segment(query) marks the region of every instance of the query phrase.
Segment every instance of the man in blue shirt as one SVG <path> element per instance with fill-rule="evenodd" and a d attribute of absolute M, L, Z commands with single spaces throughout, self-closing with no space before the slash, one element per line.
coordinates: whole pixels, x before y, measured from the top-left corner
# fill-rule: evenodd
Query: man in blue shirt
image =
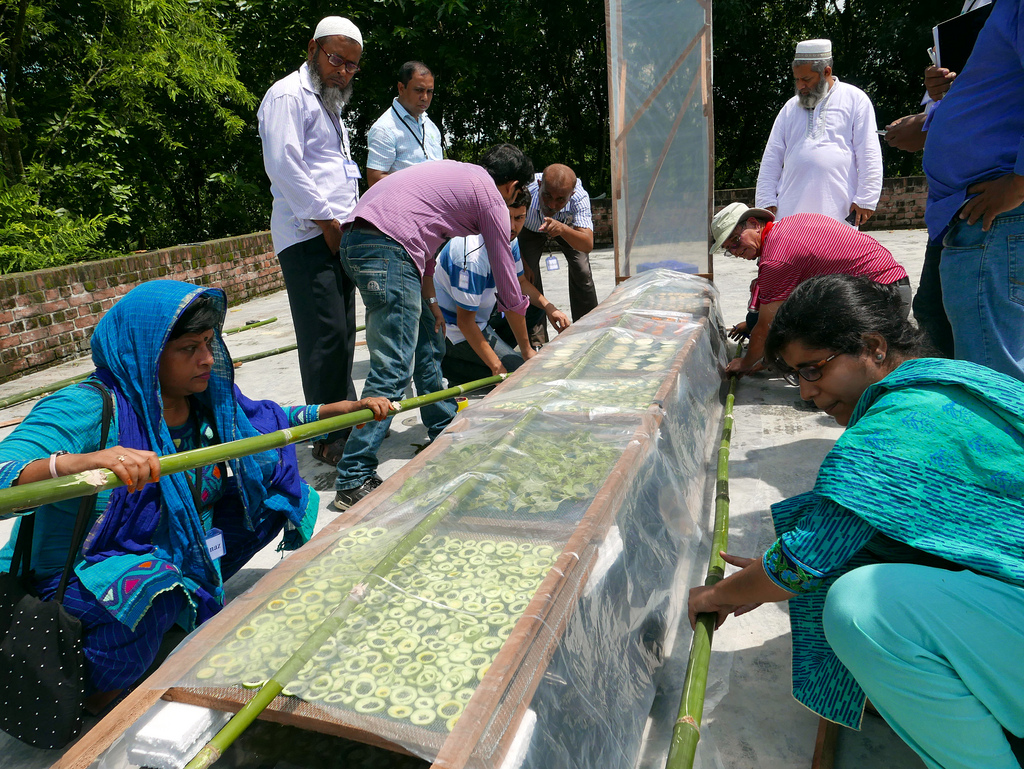
<path fill-rule="evenodd" d="M 522 354 L 501 338 L 489 322 L 496 305 L 495 284 L 486 248 L 480 235 L 471 235 L 451 239 L 438 254 L 434 283 L 437 301 L 445 322 L 446 350 L 442 363 L 443 373 L 452 385 L 515 370 L 536 353 L 529 344 L 525 318 L 515 313 L 508 313 L 506 318 Z M 530 297 L 532 305 L 541 309 L 559 331 L 569 326 L 569 319 L 523 278 L 523 270 L 517 238 L 526 219 L 530 193 L 524 189 L 509 206 L 512 251 L 521 288 Z"/>
<path fill-rule="evenodd" d="M 925 217 L 931 239 L 943 238 L 940 270 L 943 303 L 952 326 L 956 358 L 969 360 L 1024 380 L 1024 11 L 1024 0 L 999 0 L 980 34 L 966 66 L 927 119 L 924 165 L 930 188 Z"/>
<path fill-rule="evenodd" d="M 434 76 L 426 65 L 418 61 L 409 61 L 401 66 L 398 76 L 398 95 L 388 110 L 381 115 L 368 132 L 367 182 L 370 187 L 385 176 L 410 166 L 430 160 L 443 159 L 441 132 L 426 114 L 434 94 Z"/>

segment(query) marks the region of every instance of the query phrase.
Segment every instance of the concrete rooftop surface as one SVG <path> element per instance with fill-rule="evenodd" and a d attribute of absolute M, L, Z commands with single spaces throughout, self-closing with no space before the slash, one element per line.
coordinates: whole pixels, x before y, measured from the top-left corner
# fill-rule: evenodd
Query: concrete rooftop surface
<path fill-rule="evenodd" d="M 801 769 L 810 767 L 819 717 L 797 703 L 790 694 L 791 651 L 786 606 L 775 603 L 729 621 L 715 634 L 707 704 L 697 765 L 733 769 Z M 760 374 L 741 380 L 736 393 L 730 467 L 731 515 L 730 552 L 747 556 L 759 555 L 775 539 L 768 505 L 811 488 L 820 462 L 842 430 L 831 419 L 800 400 L 798 390 L 777 377 Z M 837 769 L 916 769 L 924 765 L 878 716 L 866 715 L 862 732 L 841 729 L 836 760 Z M 248 321 L 278 316 L 275 323 L 225 338 L 234 357 L 294 344 L 294 336 L 285 291 L 231 307 L 224 327 L 241 326 Z M 249 396 L 290 405 L 303 403 L 295 351 L 245 364 L 236 370 L 237 385 Z M 715 282 L 721 293 L 721 313 L 728 327 L 744 319 L 750 281 L 756 274 L 756 264 L 718 254 L 714 259 Z M 385 478 L 400 469 L 425 439 L 425 431 L 415 411 L 395 417 L 391 436 L 383 443 L 379 473 Z M 916 290 L 927 237 L 925 230 L 871 232 L 906 269 Z M 321 512 L 318 529 L 340 514 L 327 505 L 333 501 L 334 469 L 314 460 L 307 445 L 298 446 L 301 475 L 321 493 Z M 62 753 L 30 748 L 0 733 L 0 769 L 31 769 L 50 766 Z M 92 370 L 91 360 L 84 358 L 0 386 L 0 398 Z M 272 545 L 256 556 L 227 586 L 232 597 L 244 591 L 280 560 Z M 599 297 L 603 299 L 615 288 L 613 251 L 604 248 L 590 254 Z M 567 272 L 564 259 L 559 255 L 561 271 L 545 273 L 545 295 L 568 314 Z M 366 346 L 356 347 L 354 375 L 359 392 L 369 367 Z M 33 401 L 0 410 L 0 422 L 28 414 Z M 0 522 L 0 542 L 6 539 L 12 522 Z M 0 428 L 0 439 L 14 428 Z M 363 315 L 361 303 L 356 314 L 361 324 Z M 828 309 L 822 309 L 822 322 L 827 322 Z"/>

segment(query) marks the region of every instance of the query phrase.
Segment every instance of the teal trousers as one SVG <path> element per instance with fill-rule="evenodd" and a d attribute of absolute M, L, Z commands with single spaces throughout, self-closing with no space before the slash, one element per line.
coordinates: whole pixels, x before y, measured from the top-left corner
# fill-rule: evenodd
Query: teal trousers
<path fill-rule="evenodd" d="M 966 571 L 950 571 L 909 564 L 880 564 L 859 568 L 839 578 L 829 591 L 823 618 L 826 637 L 840 660 L 851 672 L 882 716 L 930 768 L 942 769 L 1021 769 L 1002 730 L 1024 737 L 1024 588 Z"/>

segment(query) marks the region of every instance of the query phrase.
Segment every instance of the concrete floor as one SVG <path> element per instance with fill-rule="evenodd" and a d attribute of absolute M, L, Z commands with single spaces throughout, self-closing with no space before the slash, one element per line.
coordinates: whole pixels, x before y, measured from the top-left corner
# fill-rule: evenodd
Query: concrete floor
<path fill-rule="evenodd" d="M 715 636 L 704 732 L 697 764 L 732 769 L 796 769 L 810 766 L 818 719 L 791 697 L 789 626 L 785 606 L 769 605 L 738 619 L 731 619 Z M 731 553 L 757 555 L 774 539 L 768 507 L 771 503 L 811 488 L 819 463 L 840 432 L 831 419 L 804 405 L 795 389 L 777 378 L 759 375 L 742 380 L 737 390 L 731 456 Z M 867 768 L 916 769 L 924 765 L 879 718 L 866 715 L 863 732 L 841 731 L 837 761 L 839 769 Z M 231 308 L 225 326 L 231 327 L 276 315 L 278 322 L 227 338 L 233 357 L 293 344 L 294 336 L 284 291 Z M 285 405 L 302 403 L 296 354 L 291 352 L 244 365 L 235 371 L 239 387 L 251 397 L 271 398 Z M 744 318 L 749 283 L 757 271 L 753 263 L 718 255 L 715 261 L 716 283 L 720 290 L 723 317 L 730 326 Z M 394 419 L 392 435 L 382 446 L 380 475 L 389 477 L 415 454 L 415 445 L 425 440 L 425 431 L 417 416 L 412 413 Z M 904 265 L 916 287 L 927 237 L 922 230 L 871 233 Z M 307 447 L 299 447 L 299 463 L 303 477 L 321 492 L 320 527 L 333 519 L 333 469 L 312 459 Z M 61 752 L 32 749 L 0 733 L 0 768 L 34 769 L 51 765 Z M 0 386 L 0 398 L 91 370 L 89 359 L 79 360 Z M 281 559 L 272 545 L 255 557 L 228 585 L 230 594 L 238 595 Z M 601 300 L 614 288 L 614 258 L 610 249 L 592 252 L 591 261 Z M 560 256 L 562 270 L 546 274 L 548 299 L 568 310 L 565 264 Z M 366 347 L 357 347 L 354 374 L 359 390 L 369 367 Z M 28 414 L 32 402 L 0 410 L 0 422 Z M 0 522 L 0 537 L 6 539 L 11 522 Z M 0 428 L 1 439 L 14 428 Z"/>

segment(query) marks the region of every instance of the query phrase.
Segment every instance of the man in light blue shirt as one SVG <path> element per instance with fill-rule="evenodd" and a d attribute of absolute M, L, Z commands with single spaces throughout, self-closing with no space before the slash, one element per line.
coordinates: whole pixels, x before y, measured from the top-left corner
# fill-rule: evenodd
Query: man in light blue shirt
<path fill-rule="evenodd" d="M 942 240 L 940 271 L 942 298 L 953 332 L 955 357 L 987 366 L 1024 381 L 1024 264 L 1019 243 L 1024 239 L 1024 0 L 997 0 L 966 64 L 927 119 L 924 163 L 929 189 L 925 218 L 931 240 Z"/>
<path fill-rule="evenodd" d="M 430 160 L 441 160 L 443 156 L 441 132 L 426 114 L 432 100 L 434 89 L 434 77 L 426 65 L 418 61 L 408 61 L 400 68 L 398 78 L 398 95 L 388 110 L 380 116 L 368 132 L 367 182 L 370 187 L 385 176 L 410 166 Z"/>

